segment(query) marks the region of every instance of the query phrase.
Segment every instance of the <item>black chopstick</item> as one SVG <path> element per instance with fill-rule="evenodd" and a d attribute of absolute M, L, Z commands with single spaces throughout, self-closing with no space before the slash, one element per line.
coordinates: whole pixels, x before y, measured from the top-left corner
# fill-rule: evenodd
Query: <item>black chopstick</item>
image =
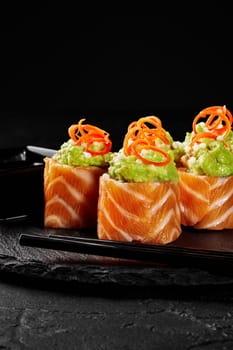
<path fill-rule="evenodd" d="M 75 237 L 64 237 L 64 238 L 53 236 L 41 236 L 37 234 L 21 234 L 19 238 L 19 243 L 23 246 L 27 246 L 43 248 L 47 249 L 60 250 L 72 252 L 95 255 L 112 257 L 124 259 L 143 260 L 154 260 L 154 251 L 153 251 L 153 256 L 145 250 L 132 249 L 132 247 L 125 245 L 114 244 L 110 242 L 107 243 L 100 240 L 88 239 Z"/>
<path fill-rule="evenodd" d="M 233 264 L 233 254 L 229 252 L 221 252 L 183 248 L 165 245 L 164 246 L 135 243 L 102 240 L 93 238 L 76 237 L 57 235 L 52 235 L 44 236 L 37 234 L 21 234 L 19 238 L 19 244 L 22 246 L 26 246 L 65 251 L 102 256 L 105 256 L 124 259 L 163 262 L 167 263 L 170 262 L 177 264 L 191 262 L 208 262 L 213 263 L 214 261 L 219 262 L 219 261 Z"/>
<path fill-rule="evenodd" d="M 165 253 L 185 254 L 206 255 L 216 256 L 221 256 L 225 257 L 230 254 L 233 259 L 233 252 L 228 252 L 209 250 L 198 249 L 178 246 L 166 245 L 156 244 L 158 245 L 150 244 L 133 242 L 121 241 L 111 240 L 107 240 L 96 238 L 74 236 L 70 236 L 58 234 L 49 234 L 48 237 L 63 241 L 64 240 L 68 240 L 74 242 L 82 242 L 98 244 L 110 246 L 111 244 L 115 247 L 122 248 L 129 247 L 130 249 L 134 249 L 146 251 L 153 251 Z"/>
<path fill-rule="evenodd" d="M 17 223 L 22 221 L 26 221 L 26 220 L 28 217 L 28 215 L 24 214 L 15 216 L 0 218 L 0 224 L 3 223 Z"/>

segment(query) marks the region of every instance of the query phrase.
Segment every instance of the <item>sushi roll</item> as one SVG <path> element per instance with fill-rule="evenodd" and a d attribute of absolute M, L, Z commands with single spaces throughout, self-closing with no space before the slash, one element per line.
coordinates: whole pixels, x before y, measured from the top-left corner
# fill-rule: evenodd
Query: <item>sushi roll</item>
<path fill-rule="evenodd" d="M 52 228 L 73 228 L 78 229 L 95 228 L 97 221 L 97 207 L 99 188 L 99 177 L 107 170 L 111 156 L 111 150 L 112 144 L 109 134 L 100 128 L 90 124 L 84 124 L 85 119 L 81 119 L 78 123 L 70 126 L 68 130 L 69 137 L 68 141 L 63 143 L 60 148 L 52 158 L 45 157 L 44 161 L 45 165 L 44 170 L 44 226 Z"/>
<path fill-rule="evenodd" d="M 176 159 L 178 166 L 180 193 L 181 221 L 183 226 L 191 226 L 196 229 L 219 230 L 233 228 L 233 149 L 232 114 L 225 106 L 210 106 L 200 111 L 193 120 L 191 132 L 187 132 L 184 141 L 180 143 L 173 142 L 179 155 Z"/>
<path fill-rule="evenodd" d="M 107 172 L 100 177 L 100 181 L 98 205 L 97 233 L 99 239 L 113 240 L 154 244 L 166 244 L 174 241 L 181 235 L 181 221 L 179 203 L 179 196 L 178 173 L 173 157 L 173 153 L 171 149 L 172 139 L 170 134 L 163 128 L 161 120 L 155 116 L 147 116 L 141 118 L 137 121 L 131 123 L 124 138 L 122 147 L 119 151 L 114 153 Z"/>

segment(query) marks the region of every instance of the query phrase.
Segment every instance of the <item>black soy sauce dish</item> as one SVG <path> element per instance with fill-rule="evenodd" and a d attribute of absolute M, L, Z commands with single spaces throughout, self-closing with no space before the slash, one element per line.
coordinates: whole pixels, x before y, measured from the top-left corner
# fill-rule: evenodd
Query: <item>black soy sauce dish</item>
<path fill-rule="evenodd" d="M 0 222 L 10 222 L 12 218 L 25 218 L 25 219 L 39 222 L 43 216 L 44 199 L 43 190 L 44 157 L 52 157 L 56 151 L 52 149 L 29 145 L 25 146 L 12 148 L 0 149 Z"/>

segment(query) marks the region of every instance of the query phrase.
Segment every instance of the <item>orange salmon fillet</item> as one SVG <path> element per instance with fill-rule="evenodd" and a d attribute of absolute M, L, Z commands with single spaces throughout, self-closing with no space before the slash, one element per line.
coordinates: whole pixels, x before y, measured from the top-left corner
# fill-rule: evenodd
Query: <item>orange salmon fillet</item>
<path fill-rule="evenodd" d="M 198 176 L 182 169 L 178 169 L 179 176 L 180 196 L 181 221 L 183 226 L 192 226 L 201 220 L 206 214 L 208 210 L 210 197 L 210 185 L 206 176 Z"/>
<path fill-rule="evenodd" d="M 85 228 L 94 228 L 97 224 L 97 209 L 99 186 L 99 177 L 103 174 L 105 170 L 101 168 L 93 166 L 85 167 L 76 167 L 60 164 L 54 159 L 46 157 L 44 160 L 45 164 L 44 173 L 44 200 L 45 204 L 44 209 L 44 227 L 61 228 L 76 228 L 80 229 Z"/>
<path fill-rule="evenodd" d="M 97 230 L 98 238 L 105 239 L 123 241 L 133 241 L 152 244 L 166 244 L 175 240 L 181 235 L 181 221 L 179 205 L 179 188 L 178 184 L 170 182 L 127 183 L 122 183 L 111 178 L 107 175 L 102 175 L 100 179 L 98 210 L 98 219 Z"/>
<path fill-rule="evenodd" d="M 220 177 L 192 174 L 181 169 L 178 169 L 179 174 L 181 218 L 181 223 L 186 226 L 192 226 L 198 229 L 204 229 L 219 230 L 233 228 L 233 176 L 224 177 Z"/>

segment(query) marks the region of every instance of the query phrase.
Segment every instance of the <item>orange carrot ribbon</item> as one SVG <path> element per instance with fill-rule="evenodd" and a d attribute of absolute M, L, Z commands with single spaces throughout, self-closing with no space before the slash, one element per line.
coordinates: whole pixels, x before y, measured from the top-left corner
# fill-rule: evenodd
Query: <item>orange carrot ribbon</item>
<path fill-rule="evenodd" d="M 170 145 L 170 141 L 167 135 L 166 131 L 162 126 L 161 120 L 155 116 L 147 116 L 141 118 L 137 121 L 133 121 L 129 126 L 123 142 L 123 151 L 126 156 L 134 155 L 143 162 L 147 164 L 152 164 L 158 166 L 163 166 L 168 164 L 171 160 L 170 154 L 164 149 L 159 147 L 155 144 L 155 141 L 158 140 L 166 145 Z M 162 155 L 164 160 L 160 161 L 155 161 L 147 159 L 143 155 L 143 150 L 151 150 Z"/>
<path fill-rule="evenodd" d="M 227 137 L 230 132 L 232 127 L 233 117 L 231 112 L 227 109 L 225 105 L 223 106 L 214 106 L 208 107 L 202 110 L 198 113 L 194 119 L 192 124 L 194 135 L 192 138 L 191 144 L 200 143 L 200 139 L 205 138 L 217 139 L 218 136 Z M 208 131 L 198 132 L 197 128 L 197 124 L 199 123 L 201 119 L 206 119 L 205 126 Z M 225 146 L 227 146 L 227 142 L 223 141 Z"/>
<path fill-rule="evenodd" d="M 85 151 L 90 153 L 93 155 L 103 155 L 111 151 L 112 146 L 112 142 L 109 137 L 109 133 L 102 129 L 96 126 L 89 124 L 82 124 L 85 120 L 85 118 L 83 118 L 76 124 L 71 125 L 68 130 L 69 137 L 71 138 L 76 145 L 86 144 Z M 103 148 L 101 149 L 95 150 L 94 147 L 94 143 L 97 143 L 95 142 L 103 144 Z"/>

